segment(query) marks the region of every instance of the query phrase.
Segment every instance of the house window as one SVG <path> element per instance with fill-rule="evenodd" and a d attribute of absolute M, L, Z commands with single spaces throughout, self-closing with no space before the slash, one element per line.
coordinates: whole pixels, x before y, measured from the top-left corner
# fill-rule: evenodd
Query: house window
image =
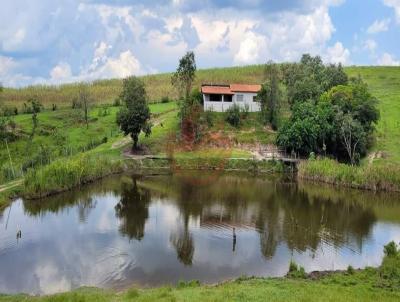
<path fill-rule="evenodd" d="M 221 102 L 222 100 L 222 99 L 221 95 L 217 94 L 210 94 L 210 102 Z"/>
<path fill-rule="evenodd" d="M 232 102 L 232 95 L 224 95 L 224 102 Z"/>
<path fill-rule="evenodd" d="M 260 102 L 259 98 L 256 97 L 258 96 L 253 96 L 253 102 Z"/>
<path fill-rule="evenodd" d="M 236 96 L 237 103 L 238 102 L 243 102 L 243 95 L 239 94 Z"/>

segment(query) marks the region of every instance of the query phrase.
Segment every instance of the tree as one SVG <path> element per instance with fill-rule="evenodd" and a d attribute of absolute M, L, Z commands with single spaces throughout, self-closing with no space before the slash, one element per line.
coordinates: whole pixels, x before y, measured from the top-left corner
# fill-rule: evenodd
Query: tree
<path fill-rule="evenodd" d="M 185 100 L 188 100 L 192 87 L 193 82 L 195 78 L 196 67 L 195 58 L 194 52 L 189 51 L 180 59 L 178 68 L 171 78 L 172 85 L 176 87 L 181 95 L 184 93 L 185 95 Z"/>
<path fill-rule="evenodd" d="M 91 102 L 89 91 L 87 85 L 88 84 L 82 83 L 79 86 L 79 91 L 78 102 L 79 102 L 83 112 L 85 123 L 88 130 L 89 127 L 89 113 Z"/>
<path fill-rule="evenodd" d="M 117 114 L 117 123 L 125 135 L 130 135 L 133 141 L 133 150 L 138 150 L 138 142 L 139 134 L 143 131 L 147 137 L 151 134 L 150 111 L 147 102 L 147 97 L 145 87 L 143 81 L 134 76 L 126 78 L 123 82 L 123 89 L 120 98 L 123 101 L 124 105 Z"/>
<path fill-rule="evenodd" d="M 287 92 L 289 104 L 292 106 L 297 102 L 302 102 L 310 100 L 317 102 L 321 94 L 335 86 L 340 85 L 347 85 L 348 81 L 348 78 L 341 65 L 337 65 L 331 64 L 327 66 L 323 64 L 323 62 L 319 56 L 313 57 L 308 54 L 304 54 L 301 59 L 300 63 L 290 64 L 283 64 L 281 68 L 283 75 L 283 81 L 287 88 Z"/>
<path fill-rule="evenodd" d="M 32 130 L 28 140 L 27 149 L 28 149 L 32 142 L 35 134 L 36 133 L 36 129 L 38 125 L 39 121 L 37 116 L 38 114 L 41 110 L 43 106 L 42 105 L 36 98 L 33 98 L 27 101 L 30 107 L 29 110 L 32 114 Z"/>
<path fill-rule="evenodd" d="M 279 105 L 281 97 L 281 91 L 279 85 L 279 77 L 278 73 L 279 71 L 275 64 L 271 61 L 269 61 L 266 66 L 265 73 L 265 81 L 257 97 L 261 103 L 261 112 L 262 118 L 264 123 L 270 123 L 273 129 L 276 130 L 278 126 Z"/>
<path fill-rule="evenodd" d="M 347 152 L 351 165 L 353 165 L 359 160 L 361 156 L 361 152 L 365 151 L 366 139 L 366 134 L 360 122 L 354 119 L 350 114 L 347 114 L 342 117 L 341 121 L 340 130 L 340 136 L 344 146 Z"/>

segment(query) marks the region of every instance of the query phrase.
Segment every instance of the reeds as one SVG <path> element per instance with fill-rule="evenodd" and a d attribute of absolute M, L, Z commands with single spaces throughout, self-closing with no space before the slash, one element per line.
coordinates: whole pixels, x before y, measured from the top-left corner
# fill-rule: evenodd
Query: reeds
<path fill-rule="evenodd" d="M 28 198 L 38 198 L 50 195 L 59 192 L 69 190 L 80 185 L 91 182 L 95 180 L 110 174 L 122 172 L 124 168 L 122 160 L 113 160 L 103 156 L 92 156 L 83 154 L 66 159 L 62 159 L 54 161 L 48 165 L 35 169 L 31 169 L 26 173 L 24 183 L 24 195 Z"/>
<path fill-rule="evenodd" d="M 323 182 L 332 184 L 376 191 L 400 191 L 400 167 L 389 164 L 376 165 L 354 166 L 343 164 L 331 159 L 321 159 L 317 160 L 310 160 L 302 162 L 299 166 L 298 176 L 305 179 Z"/>

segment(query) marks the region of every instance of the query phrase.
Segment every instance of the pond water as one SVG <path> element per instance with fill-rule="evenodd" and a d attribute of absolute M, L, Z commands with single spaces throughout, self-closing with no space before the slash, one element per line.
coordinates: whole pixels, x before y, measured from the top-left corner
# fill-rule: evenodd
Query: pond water
<path fill-rule="evenodd" d="M 276 178 L 220 173 L 185 173 L 169 175 L 138 176 L 126 175 L 112 177 L 80 189 L 37 201 L 18 200 L 0 213 L 0 293 L 18 293 L 45 294 L 65 291 L 82 286 L 93 286 L 121 289 L 134 285 L 147 286 L 175 284 L 180 280 L 196 280 L 212 283 L 242 276 L 282 276 L 286 274 L 291 259 L 305 267 L 306 271 L 344 269 L 351 265 L 356 268 L 379 265 L 383 255 L 383 245 L 392 240 L 400 242 L 400 201 L 398 195 L 380 194 L 350 190 L 338 190 L 320 185 L 304 184 Z M 21 229 L 21 238 L 16 237 Z"/>

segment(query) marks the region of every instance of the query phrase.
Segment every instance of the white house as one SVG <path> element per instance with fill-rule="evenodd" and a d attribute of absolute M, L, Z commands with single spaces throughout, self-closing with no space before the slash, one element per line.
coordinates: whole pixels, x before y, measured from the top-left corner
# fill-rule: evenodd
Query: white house
<path fill-rule="evenodd" d="M 261 88 L 261 85 L 233 84 L 227 85 L 206 85 L 202 85 L 201 91 L 203 95 L 204 106 L 204 110 L 210 110 L 218 112 L 224 112 L 230 107 L 237 103 L 240 107 L 245 108 L 247 104 L 249 112 L 256 112 L 261 110 L 260 104 L 257 100 L 256 97 Z"/>

